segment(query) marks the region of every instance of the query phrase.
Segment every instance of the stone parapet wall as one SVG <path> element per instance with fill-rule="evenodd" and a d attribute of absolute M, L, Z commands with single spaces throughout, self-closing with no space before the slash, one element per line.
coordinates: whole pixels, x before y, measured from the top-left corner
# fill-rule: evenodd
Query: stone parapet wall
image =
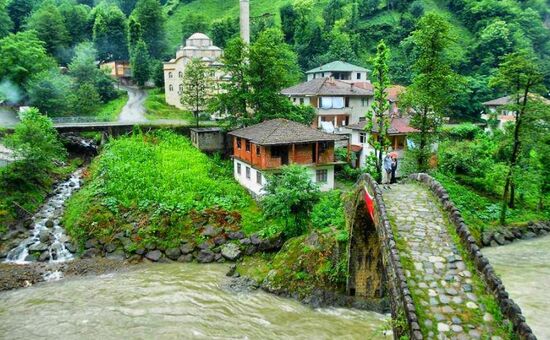
<path fill-rule="evenodd" d="M 374 216 L 377 233 L 381 243 L 382 258 L 386 279 L 387 295 L 389 296 L 393 320 L 403 317 L 406 322 L 407 329 L 399 329 L 405 325 L 400 325 L 399 322 L 393 323 L 394 338 L 399 339 L 403 334 L 414 340 L 419 340 L 423 339 L 415 307 L 406 279 L 405 272 L 402 266 L 399 252 L 397 247 L 392 229 L 387 215 L 386 208 L 382 195 L 382 191 L 376 182 L 369 174 L 365 174 L 360 179 L 357 186 L 358 190 L 357 195 L 363 195 L 363 187 L 366 187 L 371 195 L 373 195 L 374 205 Z M 356 205 L 364 202 L 358 197 L 356 197 L 354 209 L 361 209 Z"/>
<path fill-rule="evenodd" d="M 449 215 L 450 220 L 456 231 L 464 248 L 469 255 L 481 277 L 485 282 L 487 290 L 494 295 L 504 316 L 512 323 L 514 331 L 519 338 L 532 340 L 536 338 L 531 329 L 527 324 L 520 308 L 509 296 L 502 282 L 495 272 L 488 260 L 482 253 L 473 236 L 472 236 L 459 211 L 451 200 L 445 188 L 436 180 L 427 174 L 423 173 L 409 175 L 410 179 L 418 181 L 428 186 L 433 193 L 440 201 L 444 209 Z"/>

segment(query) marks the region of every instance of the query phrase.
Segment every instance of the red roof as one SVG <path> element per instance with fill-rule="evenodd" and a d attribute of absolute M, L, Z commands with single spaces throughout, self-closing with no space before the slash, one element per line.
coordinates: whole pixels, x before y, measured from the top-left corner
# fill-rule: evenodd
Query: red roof
<path fill-rule="evenodd" d="M 360 152 L 362 150 L 362 146 L 353 144 L 351 146 L 350 144 L 351 151 L 354 152 Z"/>
<path fill-rule="evenodd" d="M 398 135 L 418 132 L 419 130 L 415 129 L 409 125 L 411 119 L 407 118 L 392 118 L 391 121 L 390 126 L 388 130 L 388 134 L 393 135 Z M 356 124 L 350 125 L 347 127 L 354 130 L 364 130 L 367 122 L 366 121 L 362 121 Z M 375 125 L 372 132 L 377 133 L 377 126 Z"/>
<path fill-rule="evenodd" d="M 399 95 L 405 91 L 407 89 L 403 86 L 399 85 L 394 85 L 386 89 L 387 97 L 388 95 L 388 100 L 391 102 L 397 102 L 398 100 Z"/>

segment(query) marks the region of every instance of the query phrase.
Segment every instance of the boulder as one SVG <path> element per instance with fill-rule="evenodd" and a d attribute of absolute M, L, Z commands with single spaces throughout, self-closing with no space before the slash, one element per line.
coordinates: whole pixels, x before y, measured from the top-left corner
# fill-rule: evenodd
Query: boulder
<path fill-rule="evenodd" d="M 24 260 L 25 261 L 29 262 L 33 262 L 37 260 L 37 257 L 35 255 L 31 254 L 30 254 L 26 256 Z"/>
<path fill-rule="evenodd" d="M 179 262 L 187 263 L 185 262 L 192 262 L 193 260 L 193 255 L 191 254 L 187 254 L 183 255 L 179 256 L 177 260 Z"/>
<path fill-rule="evenodd" d="M 231 232 L 227 233 L 227 237 L 232 240 L 239 240 L 245 238 L 245 236 L 243 232 L 242 231 L 239 231 L 235 232 Z"/>
<path fill-rule="evenodd" d="M 76 248 L 74 244 L 70 242 L 66 242 L 65 245 L 65 247 L 69 252 L 74 253 L 75 253 L 77 249 Z"/>
<path fill-rule="evenodd" d="M 253 234 L 252 236 L 251 234 L 250 241 L 253 245 L 258 246 L 262 241 L 257 234 Z"/>
<path fill-rule="evenodd" d="M 40 255 L 38 259 L 39 262 L 44 262 L 49 260 L 50 259 L 50 255 L 49 251 L 43 251 Z"/>
<path fill-rule="evenodd" d="M 190 243 L 185 243 L 181 245 L 180 248 L 181 253 L 185 255 L 188 254 L 192 253 L 195 248 L 194 244 Z"/>
<path fill-rule="evenodd" d="M 145 255 L 146 258 L 154 262 L 160 261 L 159 260 L 162 256 L 162 254 L 160 250 L 154 250 L 147 252 Z"/>
<path fill-rule="evenodd" d="M 92 258 L 97 256 L 101 254 L 100 253 L 99 249 L 95 248 L 89 248 L 83 253 L 82 258 Z"/>
<path fill-rule="evenodd" d="M 148 243 L 150 244 L 146 244 L 145 248 L 147 249 L 145 250 L 154 250 L 156 249 L 156 245 L 152 243 Z"/>
<path fill-rule="evenodd" d="M 85 245 L 85 249 L 96 248 L 98 245 L 98 240 L 94 238 L 95 239 L 90 239 L 86 241 Z"/>
<path fill-rule="evenodd" d="M 220 230 L 211 225 L 206 225 L 208 226 L 205 226 L 203 231 L 201 233 L 202 236 L 213 237 L 219 234 L 220 232 Z"/>
<path fill-rule="evenodd" d="M 124 251 L 120 249 L 119 250 L 106 254 L 106 256 L 105 257 L 112 260 L 122 261 L 124 260 L 126 256 Z"/>
<path fill-rule="evenodd" d="M 222 245 L 226 243 L 226 241 L 225 237 L 224 237 L 220 235 L 221 236 L 218 236 L 213 240 L 215 245 L 218 246 Z"/>
<path fill-rule="evenodd" d="M 50 234 L 48 230 L 42 230 L 39 232 L 39 236 L 40 242 L 44 243 L 48 242 L 50 238 Z"/>
<path fill-rule="evenodd" d="M 203 263 L 209 263 L 214 261 L 215 255 L 211 250 L 207 249 L 202 249 L 204 250 L 199 251 L 196 257 L 198 262 Z"/>
<path fill-rule="evenodd" d="M 110 253 L 114 252 L 116 250 L 117 246 L 113 243 L 108 243 L 104 245 L 104 248 L 105 252 Z"/>
<path fill-rule="evenodd" d="M 499 233 L 495 233 L 493 236 L 493 239 L 500 245 L 504 245 L 506 240 L 505 239 L 503 235 Z"/>
<path fill-rule="evenodd" d="M 489 246 L 491 241 L 491 234 L 487 232 L 484 232 L 482 236 L 482 245 L 485 246 Z"/>
<path fill-rule="evenodd" d="M 222 255 L 218 253 L 219 254 L 215 254 L 214 260 L 217 262 L 221 263 L 225 262 L 225 260 Z"/>
<path fill-rule="evenodd" d="M 168 258 L 172 260 L 176 260 L 180 257 L 181 253 L 180 249 L 178 248 L 170 248 L 166 249 L 165 253 Z"/>
<path fill-rule="evenodd" d="M 235 275 L 237 267 L 234 263 L 233 265 L 231 265 L 227 273 L 226 272 L 226 276 L 231 277 L 233 277 Z"/>
<path fill-rule="evenodd" d="M 145 254 L 145 249 L 143 248 L 137 248 L 135 252 L 136 254 L 141 256 Z"/>
<path fill-rule="evenodd" d="M 47 220 L 45 224 L 46 227 L 49 228 L 53 228 L 54 226 L 54 222 L 50 219 L 51 220 Z"/>
<path fill-rule="evenodd" d="M 200 244 L 199 244 L 198 248 L 202 250 L 205 250 L 210 248 L 211 246 L 212 245 L 208 242 L 206 241 L 204 242 Z"/>
<path fill-rule="evenodd" d="M 44 243 L 40 242 L 32 245 L 27 249 L 32 252 L 40 252 L 44 251 L 48 249 L 48 245 Z"/>
<path fill-rule="evenodd" d="M 236 260 L 240 257 L 242 253 L 240 249 L 236 244 L 232 243 L 228 243 L 223 246 L 221 250 L 221 255 L 225 258 L 231 261 L 235 261 Z"/>
<path fill-rule="evenodd" d="M 247 245 L 251 244 L 251 242 L 250 238 L 241 238 L 239 242 L 243 245 Z"/>
<path fill-rule="evenodd" d="M 531 239 L 536 237 L 537 235 L 535 233 L 531 232 L 527 232 L 522 235 L 522 239 Z"/>

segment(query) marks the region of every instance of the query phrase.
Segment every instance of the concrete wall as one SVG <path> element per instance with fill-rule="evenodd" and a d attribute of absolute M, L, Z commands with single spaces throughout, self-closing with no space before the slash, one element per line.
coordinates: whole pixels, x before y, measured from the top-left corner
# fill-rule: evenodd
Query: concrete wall
<path fill-rule="evenodd" d="M 221 130 L 213 131 L 202 131 L 194 129 L 191 129 L 190 134 L 191 140 L 193 145 L 200 150 L 206 152 L 220 152 L 224 151 L 224 134 Z"/>

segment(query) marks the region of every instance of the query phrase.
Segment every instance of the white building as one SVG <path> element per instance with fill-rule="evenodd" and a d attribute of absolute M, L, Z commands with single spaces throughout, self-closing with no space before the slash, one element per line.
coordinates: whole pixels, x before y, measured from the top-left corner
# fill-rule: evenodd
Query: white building
<path fill-rule="evenodd" d="M 344 62 L 340 61 L 335 61 L 330 63 L 329 63 L 313 69 L 306 72 L 308 81 L 318 78 L 335 78 L 333 79 L 349 82 L 368 82 L 368 74 L 369 70 L 365 68 Z"/>

